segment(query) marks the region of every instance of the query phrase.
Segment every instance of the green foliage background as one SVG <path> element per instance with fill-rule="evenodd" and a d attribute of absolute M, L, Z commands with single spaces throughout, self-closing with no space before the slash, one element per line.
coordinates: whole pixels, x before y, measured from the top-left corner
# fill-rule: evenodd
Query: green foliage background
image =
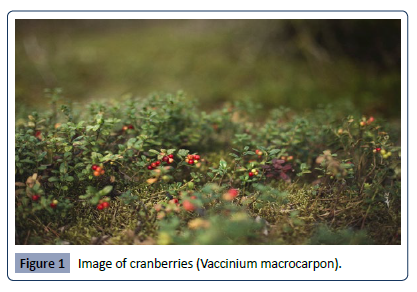
<path fill-rule="evenodd" d="M 284 105 L 299 110 L 314 108 L 320 103 L 349 100 L 364 113 L 400 117 L 400 20 L 16 20 L 16 93 L 17 111 L 27 105 L 43 108 L 43 89 L 61 87 L 65 89 L 65 98 L 82 103 L 87 100 L 113 98 L 127 93 L 142 96 L 157 91 L 173 92 L 183 89 L 191 99 L 197 98 L 204 109 L 218 107 L 224 102 L 249 97 L 268 108 Z"/>

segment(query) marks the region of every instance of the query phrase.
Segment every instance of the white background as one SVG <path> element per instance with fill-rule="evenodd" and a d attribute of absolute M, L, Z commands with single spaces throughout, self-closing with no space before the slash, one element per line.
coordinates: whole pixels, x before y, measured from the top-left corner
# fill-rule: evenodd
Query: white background
<path fill-rule="evenodd" d="M 14 279 L 386 279 L 404 279 L 407 274 L 405 235 L 406 219 L 406 197 L 403 193 L 403 246 L 397 246 L 212 246 L 207 247 L 189 246 L 172 247 L 168 246 L 112 246 L 73 246 L 69 247 L 57 246 L 14 246 L 14 229 L 12 224 L 9 235 L 9 276 Z M 108 3 L 95 1 L 73 1 L 69 3 L 52 1 L 33 2 L 25 1 L 15 1 L 11 3 L 1 3 L 4 23 L 10 10 L 159 10 L 328 10 L 406 10 L 409 16 L 410 34 L 409 52 L 413 52 L 413 16 L 416 11 L 412 6 L 413 1 L 380 1 L 368 4 L 363 1 L 351 1 L 339 4 L 329 1 L 298 1 L 298 5 L 292 4 L 267 2 L 249 3 L 239 1 L 239 5 L 225 4 L 220 1 L 211 1 L 207 4 L 197 4 L 192 1 L 180 1 L 174 4 L 170 1 L 158 1 L 158 5 L 137 3 L 133 5 Z M 416 277 L 413 273 L 413 250 L 410 248 L 410 260 L 409 279 L 401 282 L 31 282 L 12 282 L 6 278 L 6 257 L 3 258 L 2 273 L 2 286 L 19 291 L 30 291 L 81 287 L 86 290 L 102 287 L 110 289 L 145 289 L 169 290 L 199 289 L 242 289 L 247 290 L 271 288 L 275 290 L 292 289 L 324 290 L 329 288 L 347 290 L 358 288 L 362 290 L 369 289 L 381 291 L 389 291 L 393 290 L 410 291 Z M 87 260 L 120 260 L 126 257 L 130 260 L 151 260 L 156 257 L 161 260 L 194 260 L 198 257 L 220 260 L 224 259 L 259 260 L 330 260 L 337 256 L 343 268 L 336 272 L 326 270 L 316 271 L 299 269 L 287 270 L 278 269 L 264 270 L 209 270 L 198 272 L 194 269 L 162 270 L 135 270 L 114 268 L 106 272 L 92 271 L 76 271 L 77 259 L 81 258 Z M 70 252 L 72 260 L 72 271 L 70 275 L 14 274 L 14 252 Z M 330 15 L 306 14 L 293 15 L 272 13 L 256 14 L 215 14 L 211 13 L 185 14 L 135 14 L 129 15 L 125 14 L 91 15 L 70 13 L 66 18 L 169 18 L 351 18 L 362 17 L 371 19 L 373 14 L 359 15 L 350 13 L 343 16 L 339 13 Z M 412 131 L 415 120 L 412 113 L 413 105 L 412 91 L 413 87 L 413 58 L 411 53 L 410 60 L 410 87 L 409 108 L 410 114 L 410 173 L 412 179 L 415 156 L 412 151 L 413 139 Z M 9 86 L 9 149 L 12 153 L 14 138 L 14 92 L 14 86 Z M 5 24 L 2 31 L 3 74 L 2 79 L 4 120 L 6 113 L 6 29 Z M 405 154 L 406 136 L 406 107 L 405 98 L 406 88 L 402 87 L 402 118 L 402 147 Z M 4 219 L 1 230 L 4 255 L 6 250 L 6 195 L 3 201 Z M 13 154 L 9 153 L 11 157 L 9 161 L 9 185 L 13 185 L 13 175 L 14 171 Z M 415 186 L 411 178 L 409 194 L 409 206 L 412 210 Z M 32 16 L 36 18 L 59 18 L 62 14 L 54 14 L 49 14 Z M 12 198 L 9 208 L 9 218 L 14 219 L 14 201 Z M 6 166 L 1 170 L 4 192 L 6 188 Z M 14 76 L 13 66 L 14 60 L 12 56 L 9 68 L 9 76 Z M 2 153 L 6 153 L 6 138 L 3 134 Z M 413 225 L 413 213 L 409 213 L 410 229 Z M 414 246 L 413 235 L 410 231 L 410 247 Z M 393 16 L 406 19 L 404 12 Z M 406 76 L 405 66 L 402 67 L 402 77 Z M 6 155 L 2 155 L 3 165 L 6 165 Z M 401 61 L 405 61 L 406 54 L 403 50 Z M 404 178 L 402 191 L 406 191 Z M 24 17 L 31 17 L 31 13 L 26 13 Z M 386 18 L 381 13 L 377 18 Z M 401 166 L 406 167 L 404 160 Z M 387 17 L 393 17 L 391 12 Z M 404 44 L 401 49 L 406 49 Z"/>

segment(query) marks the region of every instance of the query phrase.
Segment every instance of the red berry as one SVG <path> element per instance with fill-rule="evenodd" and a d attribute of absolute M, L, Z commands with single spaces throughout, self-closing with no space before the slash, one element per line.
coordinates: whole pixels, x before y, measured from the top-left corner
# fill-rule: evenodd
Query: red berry
<path fill-rule="evenodd" d="M 35 201 L 39 200 L 40 196 L 35 194 L 36 195 L 32 195 L 32 200 Z"/>
<path fill-rule="evenodd" d="M 161 162 L 159 161 L 157 161 L 155 162 L 156 166 L 159 166 Z"/>
<path fill-rule="evenodd" d="M 163 162 L 167 162 L 169 159 L 169 157 L 168 156 L 164 156 L 162 159 Z"/>
<path fill-rule="evenodd" d="M 177 204 L 179 201 L 177 198 L 174 198 L 170 200 L 169 203 Z"/>
<path fill-rule="evenodd" d="M 374 117 L 372 116 L 368 119 L 368 123 L 372 123 L 374 121 Z"/>
<path fill-rule="evenodd" d="M 104 208 L 103 205 L 104 204 L 98 204 L 97 207 L 98 210 L 102 210 Z"/>
<path fill-rule="evenodd" d="M 175 160 L 173 158 L 169 158 L 167 163 L 170 164 Z"/>
<path fill-rule="evenodd" d="M 52 202 L 51 201 L 50 206 L 51 208 L 55 209 L 57 205 Z"/>
<path fill-rule="evenodd" d="M 238 190 L 233 188 L 228 191 L 228 192 L 233 198 L 237 197 L 238 193 Z"/>
<path fill-rule="evenodd" d="M 92 167 L 92 170 L 96 171 L 98 167 L 99 166 L 95 164 L 93 165 L 92 165 L 91 169 Z"/>
<path fill-rule="evenodd" d="M 193 205 L 190 201 L 186 200 L 183 202 L 183 206 L 186 211 L 194 211 L 195 209 L 194 203 Z"/>
<path fill-rule="evenodd" d="M 174 155 L 172 154 L 170 154 L 169 153 L 168 158 L 174 158 Z"/>
<path fill-rule="evenodd" d="M 122 129 L 124 131 L 128 130 L 128 127 L 127 126 L 123 126 Z"/>
<path fill-rule="evenodd" d="M 200 155 L 194 155 L 194 160 L 200 160 Z"/>
<path fill-rule="evenodd" d="M 101 172 L 102 168 L 98 166 L 97 165 L 96 170 L 97 172 Z"/>
<path fill-rule="evenodd" d="M 93 175 L 97 177 L 98 176 L 100 176 L 100 172 L 96 170 L 97 171 L 94 171 Z"/>
<path fill-rule="evenodd" d="M 157 166 L 157 165 L 154 161 L 152 164 L 151 162 L 151 167 L 154 168 L 158 167 Z"/>
<path fill-rule="evenodd" d="M 381 151 L 381 148 L 379 147 L 375 149 L 378 153 L 379 152 Z"/>
<path fill-rule="evenodd" d="M 109 203 L 105 201 L 106 202 L 104 202 L 101 204 L 103 208 L 107 208 L 111 205 Z"/>
<path fill-rule="evenodd" d="M 127 126 L 129 130 L 130 129 L 134 129 L 133 124 L 132 126 L 131 124 Z"/>
<path fill-rule="evenodd" d="M 253 172 L 249 172 L 249 177 L 252 177 L 254 175 Z"/>
<path fill-rule="evenodd" d="M 188 164 L 192 165 L 193 163 L 194 165 L 194 160 L 193 159 L 189 159 Z"/>
<path fill-rule="evenodd" d="M 101 168 L 100 175 L 102 175 L 106 172 L 104 171 L 106 170 L 102 169 Z"/>
<path fill-rule="evenodd" d="M 148 165 L 147 168 L 148 170 L 152 170 L 154 168 L 150 165 Z"/>

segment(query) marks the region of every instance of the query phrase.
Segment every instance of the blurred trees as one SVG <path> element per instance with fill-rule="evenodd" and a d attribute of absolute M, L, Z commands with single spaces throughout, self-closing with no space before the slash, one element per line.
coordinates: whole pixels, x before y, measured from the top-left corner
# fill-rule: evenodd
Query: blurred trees
<path fill-rule="evenodd" d="M 89 98 L 103 98 L 116 97 L 126 93 L 145 95 L 152 91 L 174 91 L 182 89 L 192 97 L 199 98 L 204 106 L 213 107 L 216 103 L 239 99 L 248 96 L 268 107 L 284 105 L 298 109 L 313 107 L 318 103 L 349 100 L 365 112 L 373 113 L 379 112 L 387 116 L 400 116 L 400 69 L 401 53 L 400 20 L 16 20 L 16 100 L 22 104 L 37 105 L 42 96 L 43 87 L 63 87 L 67 97 L 79 101 Z"/>

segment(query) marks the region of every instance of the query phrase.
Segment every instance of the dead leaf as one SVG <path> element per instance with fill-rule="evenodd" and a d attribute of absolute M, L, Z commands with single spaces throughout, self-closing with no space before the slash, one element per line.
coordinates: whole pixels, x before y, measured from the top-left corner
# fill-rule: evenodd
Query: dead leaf
<path fill-rule="evenodd" d="M 149 184 L 152 184 L 156 182 L 157 180 L 157 178 L 151 178 L 147 180 L 148 185 Z"/>

